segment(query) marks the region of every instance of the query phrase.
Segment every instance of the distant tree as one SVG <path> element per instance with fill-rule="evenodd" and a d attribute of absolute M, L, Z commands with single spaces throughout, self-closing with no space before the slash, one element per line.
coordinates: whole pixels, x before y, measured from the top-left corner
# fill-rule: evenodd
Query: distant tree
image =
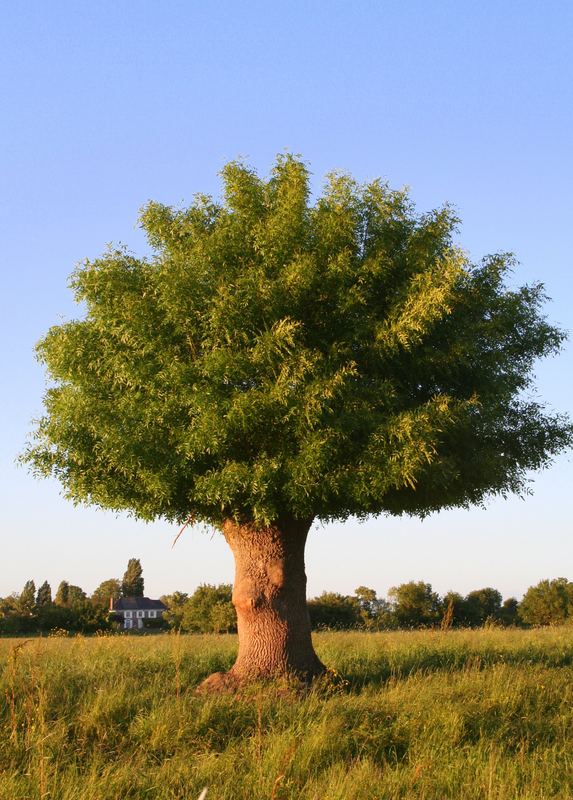
<path fill-rule="evenodd" d="M 375 590 L 364 586 L 359 586 L 355 591 L 354 595 L 358 604 L 361 624 L 366 630 L 380 630 L 385 628 L 392 627 L 392 608 L 390 603 L 386 600 L 378 597 Z"/>
<path fill-rule="evenodd" d="M 124 574 L 121 586 L 121 595 L 124 597 L 142 597 L 144 594 L 144 580 L 142 574 L 142 567 L 139 559 L 131 558 L 128 562 L 127 568 Z"/>
<path fill-rule="evenodd" d="M 33 580 L 29 580 L 25 584 L 20 594 L 14 594 L 11 598 L 7 598 L 4 602 L 4 622 L 2 626 L 3 631 L 7 633 L 32 633 L 37 627 L 37 616 L 38 608 L 36 604 L 36 588 Z"/>
<path fill-rule="evenodd" d="M 510 626 L 518 625 L 520 621 L 518 612 L 519 606 L 518 600 L 514 597 L 510 597 L 503 602 L 501 609 L 499 613 L 499 618 L 502 624 L 507 627 Z"/>
<path fill-rule="evenodd" d="M 77 585 L 69 584 L 67 589 L 68 603 L 68 607 L 74 608 L 79 606 L 83 606 L 86 600 L 87 600 L 87 596 L 83 589 Z"/>
<path fill-rule="evenodd" d="M 0 598 L 0 616 L 6 616 L 18 613 L 19 598 L 18 594 L 14 593 L 4 598 Z"/>
<path fill-rule="evenodd" d="M 38 630 L 45 632 L 56 629 L 62 629 L 70 631 L 75 630 L 80 630 L 79 616 L 77 612 L 69 608 L 51 603 L 40 606 L 37 613 L 37 626 Z"/>
<path fill-rule="evenodd" d="M 365 586 L 360 586 L 355 589 L 354 595 L 358 604 L 361 618 L 365 627 L 368 627 L 368 622 L 374 618 L 376 610 L 377 595 L 375 590 Z"/>
<path fill-rule="evenodd" d="M 377 601 L 375 615 L 369 627 L 373 630 L 386 630 L 396 628 L 396 621 L 394 615 L 394 611 L 392 603 L 388 600 L 384 598 L 377 598 Z"/>
<path fill-rule="evenodd" d="M 15 593 L 4 598 L 0 598 L 0 635 L 12 634 L 18 632 L 20 619 L 18 611 L 19 596 Z"/>
<path fill-rule="evenodd" d="M 176 591 L 169 595 L 165 595 L 160 598 L 163 603 L 167 606 L 167 611 L 164 612 L 163 617 L 164 621 L 172 628 L 176 630 L 181 630 L 184 614 L 185 605 L 189 597 L 187 593 Z"/>
<path fill-rule="evenodd" d="M 451 627 L 459 627 L 467 624 L 466 603 L 465 598 L 460 594 L 454 591 L 449 591 L 442 599 L 442 604 L 443 614 L 441 622 L 442 628 L 447 629 Z"/>
<path fill-rule="evenodd" d="M 519 605 L 518 612 L 520 617 L 525 623 L 533 625 L 555 625 L 563 622 L 573 615 L 573 584 L 565 578 L 558 578 L 553 580 L 544 580 L 528 589 Z"/>
<path fill-rule="evenodd" d="M 189 597 L 188 593 L 179 591 L 176 591 L 168 595 L 162 595 L 160 599 L 166 606 L 170 607 L 174 607 L 181 606 Z"/>
<path fill-rule="evenodd" d="M 439 596 L 432 589 L 429 583 L 411 581 L 389 589 L 389 595 L 393 604 L 393 609 L 396 621 L 399 627 L 413 628 L 438 625 L 442 617 L 442 608 Z"/>
<path fill-rule="evenodd" d="M 545 320 L 543 286 L 508 287 L 513 260 L 508 254 L 495 254 L 474 265 L 455 241 L 458 220 L 449 206 L 420 216 L 404 191 L 393 191 L 380 179 L 361 186 L 346 174 L 330 174 L 322 194 L 312 203 L 309 170 L 300 158 L 282 154 L 266 180 L 240 162 L 225 165 L 222 201 L 199 195 L 187 210 L 150 202 L 140 217 L 154 253 L 139 258 L 118 247 L 79 267 L 71 279 L 82 318 L 51 327 L 37 349 L 52 382 L 45 396 L 46 412 L 24 457 L 38 475 L 58 477 L 69 499 L 133 513 L 139 519 L 206 522 L 222 530 L 236 561 L 235 604 L 240 617 L 238 658 L 228 676 L 211 680 L 212 688 L 287 671 L 311 677 L 325 670 L 313 649 L 305 596 L 304 547 L 313 521 L 386 514 L 423 516 L 442 508 L 466 507 L 524 489 L 530 470 L 544 467 L 573 440 L 569 421 L 548 411 L 531 393 L 536 359 L 558 351 L 565 335 Z M 435 620 L 435 610 L 425 609 L 422 619 Z"/>
<path fill-rule="evenodd" d="M 17 602 L 18 609 L 18 613 L 25 616 L 33 615 L 36 607 L 36 588 L 33 579 L 26 582 Z"/>
<path fill-rule="evenodd" d="M 467 596 L 465 606 L 468 623 L 475 627 L 483 625 L 486 621 L 499 619 L 502 603 L 502 596 L 499 591 L 491 587 L 487 587 L 470 592 Z"/>
<path fill-rule="evenodd" d="M 211 629 L 213 633 L 229 633 L 237 631 L 237 615 L 231 599 L 225 599 L 215 602 L 211 609 L 210 617 Z M 232 596 L 232 586 L 231 588 L 231 598 Z"/>
<path fill-rule="evenodd" d="M 55 605 L 62 607 L 67 607 L 69 604 L 69 583 L 63 579 L 59 584 L 54 601 Z"/>
<path fill-rule="evenodd" d="M 308 606 L 312 628 L 317 630 L 322 628 L 340 630 L 359 628 L 362 622 L 359 603 L 357 598 L 333 592 L 325 592 L 309 601 Z"/>
<path fill-rule="evenodd" d="M 51 593 L 48 583 L 41 585 L 37 595 L 32 581 L 28 581 L 20 595 L 15 595 L 0 601 L 0 633 L 19 634 L 28 634 L 36 632 L 48 632 L 54 629 L 92 633 L 98 630 L 109 628 L 106 609 L 97 608 L 87 598 L 85 592 L 78 586 L 70 585 L 65 581 L 60 582 L 54 603 L 47 599 Z"/>
<path fill-rule="evenodd" d="M 236 630 L 236 614 L 232 602 L 232 586 L 228 584 L 213 585 L 207 584 L 201 584 L 195 591 L 184 603 L 181 624 L 181 629 L 185 631 L 207 633 L 217 633 L 228 632 Z"/>
<path fill-rule="evenodd" d="M 92 601 L 81 587 L 63 581 L 58 588 L 54 607 L 62 613 L 50 612 L 44 625 L 78 631 L 85 633 L 92 633 L 98 630 L 106 630 L 110 628 L 108 613 L 109 597 L 106 604 L 101 605 Z"/>
<path fill-rule="evenodd" d="M 122 586 L 119 580 L 114 578 L 110 578 L 102 582 L 93 592 L 90 599 L 93 604 L 99 607 L 108 609 L 110 604 L 110 597 L 117 601 L 122 595 Z"/>
<path fill-rule="evenodd" d="M 9 635 L 16 634 L 22 631 L 21 622 L 23 618 L 19 614 L 17 608 L 17 595 L 12 598 L 3 598 L 0 602 L 0 635 Z"/>
<path fill-rule="evenodd" d="M 50 584 L 46 581 L 38 588 L 36 598 L 36 605 L 39 607 L 49 605 L 51 605 L 52 601 L 52 596 Z"/>
<path fill-rule="evenodd" d="M 85 596 L 84 600 L 75 604 L 72 609 L 77 614 L 77 623 L 78 629 L 85 633 L 93 633 L 99 630 L 107 630 L 112 627 L 109 618 L 107 608 L 92 604 Z"/>

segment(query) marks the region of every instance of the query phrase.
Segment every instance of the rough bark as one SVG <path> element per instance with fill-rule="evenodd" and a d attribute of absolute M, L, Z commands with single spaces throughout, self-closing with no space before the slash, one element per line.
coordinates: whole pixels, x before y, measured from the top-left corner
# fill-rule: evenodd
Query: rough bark
<path fill-rule="evenodd" d="M 311 522 L 295 520 L 287 520 L 263 529 L 228 521 L 223 525 L 223 533 L 233 552 L 236 568 L 233 595 L 233 603 L 237 613 L 239 648 L 236 662 L 228 673 L 217 673 L 209 677 L 200 687 L 201 691 L 215 691 L 258 680 L 284 675 L 291 675 L 308 682 L 326 669 L 313 650 L 310 621 L 306 599 L 306 578 L 304 560 L 304 549 Z"/>

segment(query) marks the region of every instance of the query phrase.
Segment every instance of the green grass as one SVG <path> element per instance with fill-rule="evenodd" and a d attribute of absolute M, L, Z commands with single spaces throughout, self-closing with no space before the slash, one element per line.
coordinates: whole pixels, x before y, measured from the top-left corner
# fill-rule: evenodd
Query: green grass
<path fill-rule="evenodd" d="M 205 785 L 209 787 L 207 800 L 348 800 L 482 798 L 538 800 L 573 797 L 573 628 L 551 630 L 384 633 L 325 633 L 315 636 L 320 657 L 337 672 L 302 697 L 284 687 L 254 687 L 240 696 L 197 697 L 193 689 L 208 673 L 231 666 L 236 648 L 235 636 L 172 636 L 0 640 L 1 683 L 0 800 L 109 800 L 197 798 Z"/>

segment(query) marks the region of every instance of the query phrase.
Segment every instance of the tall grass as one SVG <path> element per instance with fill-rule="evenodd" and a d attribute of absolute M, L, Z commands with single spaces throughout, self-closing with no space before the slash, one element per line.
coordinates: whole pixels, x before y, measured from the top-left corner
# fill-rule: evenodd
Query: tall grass
<path fill-rule="evenodd" d="M 66 800 L 197 799 L 204 786 L 209 786 L 207 800 L 370 800 L 468 798 L 505 800 L 573 797 L 573 632 L 572 628 L 532 631 L 508 630 L 393 633 L 326 633 L 316 636 L 318 654 L 335 671 L 304 696 L 283 686 L 255 686 L 238 696 L 201 697 L 194 694 L 195 686 L 212 671 L 228 669 L 234 658 L 237 640 L 230 636 L 165 636 L 0 640 L 1 679 L 0 800 Z"/>

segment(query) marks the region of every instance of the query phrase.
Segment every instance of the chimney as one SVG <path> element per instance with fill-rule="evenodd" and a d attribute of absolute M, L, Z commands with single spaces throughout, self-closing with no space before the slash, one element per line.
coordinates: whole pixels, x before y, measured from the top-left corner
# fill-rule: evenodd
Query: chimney
<path fill-rule="evenodd" d="M 111 613 L 114 609 L 114 600 L 113 596 L 110 596 L 109 612 L 110 611 Z"/>

